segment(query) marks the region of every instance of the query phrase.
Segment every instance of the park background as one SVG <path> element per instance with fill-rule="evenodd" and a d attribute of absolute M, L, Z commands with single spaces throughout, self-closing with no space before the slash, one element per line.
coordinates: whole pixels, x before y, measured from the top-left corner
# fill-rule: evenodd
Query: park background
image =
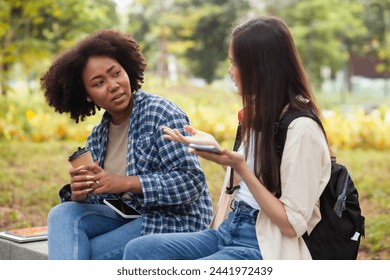
<path fill-rule="evenodd" d="M 262 0 L 125 0 L 56 0 L 0 0 L 0 231 L 13 228 L 46 225 L 48 211 L 59 202 L 58 189 L 69 181 L 67 157 L 79 146 L 84 146 L 87 135 L 102 116 L 102 111 L 78 124 L 71 121 L 68 115 L 60 115 L 46 105 L 38 79 L 56 56 L 89 33 L 102 28 L 110 28 L 132 33 L 140 44 L 147 60 L 148 68 L 145 78 L 144 90 L 167 98 L 177 103 L 188 115 L 193 126 L 213 134 L 224 147 L 232 147 L 237 123 L 237 112 L 242 105 L 228 74 L 227 45 L 231 28 L 243 18 L 271 14 L 283 18 L 290 26 L 310 78 L 315 96 L 323 111 L 322 117 L 334 153 L 339 161 L 347 166 L 358 189 L 363 213 L 366 218 L 366 237 L 362 241 L 358 259 L 390 259 L 390 83 L 389 79 L 390 65 L 390 0 Z M 214 203 L 217 203 L 224 173 L 218 165 L 200 160 L 205 172 Z"/>

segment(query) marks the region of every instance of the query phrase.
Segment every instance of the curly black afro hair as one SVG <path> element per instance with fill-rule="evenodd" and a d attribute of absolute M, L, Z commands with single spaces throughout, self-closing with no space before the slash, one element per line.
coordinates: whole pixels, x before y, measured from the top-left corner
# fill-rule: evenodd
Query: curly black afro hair
<path fill-rule="evenodd" d="M 41 84 L 46 100 L 50 106 L 54 107 L 56 112 L 63 113 L 69 113 L 71 118 L 77 123 L 84 120 L 86 116 L 94 115 L 99 108 L 92 102 L 87 102 L 87 94 L 82 79 L 82 72 L 90 56 L 107 56 L 117 60 L 125 70 L 129 76 L 131 87 L 133 91 L 140 89 L 144 81 L 144 73 L 146 66 L 143 54 L 141 52 L 138 44 L 130 35 L 112 30 L 100 30 L 81 40 L 76 46 L 59 56 L 45 74 L 41 78 Z"/>

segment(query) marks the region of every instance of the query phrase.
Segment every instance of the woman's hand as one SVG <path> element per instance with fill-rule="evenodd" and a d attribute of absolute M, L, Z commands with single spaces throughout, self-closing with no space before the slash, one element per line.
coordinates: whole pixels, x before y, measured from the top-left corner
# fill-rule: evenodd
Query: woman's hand
<path fill-rule="evenodd" d="M 182 143 L 186 145 L 192 144 L 211 145 L 216 147 L 220 150 L 222 149 L 218 143 L 212 135 L 202 131 L 196 129 L 190 126 L 186 125 L 183 128 L 193 136 L 185 136 L 181 134 L 178 130 L 169 128 L 170 127 L 164 126 L 161 127 L 164 133 L 163 138 Z"/>
<path fill-rule="evenodd" d="M 216 140 L 212 135 L 202 131 L 196 129 L 187 125 L 183 128 L 193 136 L 185 136 L 181 134 L 178 130 L 174 129 L 164 126 L 162 128 L 165 134 L 163 138 L 182 143 L 186 145 L 193 144 L 207 145 L 211 145 L 217 147 L 220 153 L 216 153 L 204 151 L 196 150 L 189 147 L 189 152 L 197 155 L 203 158 L 225 166 L 230 166 L 235 169 L 242 166 L 242 164 L 246 164 L 244 159 L 242 155 L 236 152 L 230 151 L 221 147 Z"/>
<path fill-rule="evenodd" d="M 71 184 L 70 182 L 71 190 L 71 200 L 81 202 L 86 200 L 87 196 L 87 194 L 94 190 L 93 189 L 92 187 L 95 183 L 96 186 L 96 181 L 93 180 L 94 176 L 89 174 L 94 174 L 88 171 L 92 167 L 90 167 L 86 165 L 83 165 L 76 168 L 71 168 L 69 171 L 71 178 Z"/>
<path fill-rule="evenodd" d="M 136 183 L 133 181 L 139 179 L 135 176 L 122 176 L 110 173 L 105 170 L 96 164 L 91 170 L 95 173 L 94 180 L 98 183 L 92 186 L 93 189 L 91 193 L 93 194 L 110 193 L 122 193 L 130 191 L 137 193 L 140 192 L 134 188 Z M 129 184 L 133 186 L 133 188 L 129 188 Z"/>
<path fill-rule="evenodd" d="M 126 188 L 124 181 L 124 176 L 115 175 L 107 172 L 96 163 L 89 165 L 85 165 L 75 168 L 70 169 L 71 179 L 71 189 L 72 193 L 71 200 L 81 202 L 86 200 L 88 194 L 115 193 L 120 193 L 128 191 Z"/>
<path fill-rule="evenodd" d="M 224 148 L 221 148 L 221 152 L 217 154 L 217 153 L 202 151 L 189 148 L 189 152 L 197 155 L 203 158 L 224 166 L 229 166 L 236 170 L 237 171 L 241 169 L 242 167 L 246 166 L 246 163 L 244 158 L 240 153 L 232 151 L 230 151 Z"/>
<path fill-rule="evenodd" d="M 142 194 L 142 189 L 138 176 L 124 176 L 116 175 L 106 171 L 96 163 L 95 164 L 85 165 L 75 168 L 70 169 L 71 179 L 71 189 L 72 193 L 71 200 L 81 202 L 86 200 L 88 194 L 117 193 L 131 192 L 139 194 Z"/>

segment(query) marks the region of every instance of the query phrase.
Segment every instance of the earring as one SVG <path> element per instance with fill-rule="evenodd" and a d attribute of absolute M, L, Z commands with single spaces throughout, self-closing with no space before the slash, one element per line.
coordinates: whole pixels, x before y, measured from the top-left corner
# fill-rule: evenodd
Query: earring
<path fill-rule="evenodd" d="M 92 101 L 88 96 L 86 100 L 87 100 L 87 102 L 91 103 L 89 102 L 93 102 Z"/>

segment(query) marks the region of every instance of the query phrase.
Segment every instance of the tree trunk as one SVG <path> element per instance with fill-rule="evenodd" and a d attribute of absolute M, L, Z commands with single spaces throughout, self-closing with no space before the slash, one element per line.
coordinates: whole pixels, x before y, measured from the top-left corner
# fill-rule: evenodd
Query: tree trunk
<path fill-rule="evenodd" d="M 7 73 L 9 68 L 9 64 L 5 63 L 0 63 L 0 87 L 1 95 L 6 96 L 7 94 L 8 87 L 7 82 Z"/>
<path fill-rule="evenodd" d="M 164 85 L 167 77 L 168 75 L 167 70 L 168 72 L 167 57 L 167 39 L 166 32 L 164 24 L 160 22 L 161 37 L 160 38 L 160 55 L 157 64 L 157 73 L 161 80 L 162 85 Z M 160 0 L 160 19 L 162 18 L 165 12 L 165 8 L 164 5 L 163 0 Z"/>

